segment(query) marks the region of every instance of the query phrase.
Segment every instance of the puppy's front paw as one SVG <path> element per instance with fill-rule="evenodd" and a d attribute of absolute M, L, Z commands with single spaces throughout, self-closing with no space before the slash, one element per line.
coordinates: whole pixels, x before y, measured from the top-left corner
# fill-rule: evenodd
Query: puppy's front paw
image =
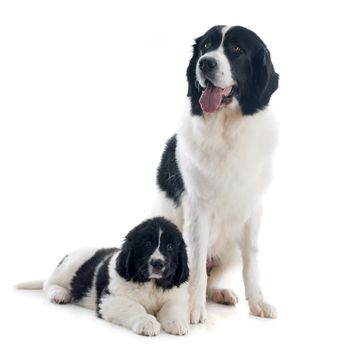
<path fill-rule="evenodd" d="M 162 328 L 168 333 L 175 335 L 185 335 L 187 334 L 189 330 L 189 326 L 187 321 L 183 320 L 164 320 L 162 323 Z"/>
<path fill-rule="evenodd" d="M 255 316 L 269 318 L 277 318 L 277 312 L 275 308 L 274 307 L 263 300 L 257 300 L 259 301 L 249 302 L 250 309 L 250 313 Z"/>
<path fill-rule="evenodd" d="M 202 304 L 195 303 L 190 306 L 190 322 L 191 324 L 204 323 L 206 319 L 207 314 L 206 311 L 205 304 L 202 305 Z"/>
<path fill-rule="evenodd" d="M 233 305 L 237 304 L 238 300 L 238 298 L 235 293 L 231 290 L 227 289 L 222 289 L 215 288 L 208 290 L 208 298 L 212 301 L 216 303 L 228 305 Z"/>
<path fill-rule="evenodd" d="M 149 336 L 154 336 L 159 334 L 161 326 L 154 316 L 150 315 L 144 315 L 146 316 L 141 316 L 135 320 L 132 329 L 135 333 L 142 335 Z"/>

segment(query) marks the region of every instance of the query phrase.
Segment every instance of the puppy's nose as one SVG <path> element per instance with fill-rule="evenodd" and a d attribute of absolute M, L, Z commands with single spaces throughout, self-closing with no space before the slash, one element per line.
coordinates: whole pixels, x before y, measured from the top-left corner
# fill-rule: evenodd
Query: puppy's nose
<path fill-rule="evenodd" d="M 153 259 L 150 261 L 150 265 L 156 270 L 161 270 L 165 265 L 163 260 L 159 259 Z"/>
<path fill-rule="evenodd" d="M 208 73 L 212 71 L 217 65 L 217 61 L 213 58 L 207 57 L 206 58 L 202 58 L 199 62 L 199 66 L 200 70 L 204 73 Z"/>

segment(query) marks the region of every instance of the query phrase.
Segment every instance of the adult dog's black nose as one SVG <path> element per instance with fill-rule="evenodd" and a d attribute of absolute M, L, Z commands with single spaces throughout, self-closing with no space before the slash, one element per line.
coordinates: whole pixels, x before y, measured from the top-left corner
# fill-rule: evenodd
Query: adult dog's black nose
<path fill-rule="evenodd" d="M 200 70 L 204 73 L 208 73 L 212 71 L 217 65 L 217 61 L 214 58 L 206 57 L 201 59 L 200 58 L 199 65 Z"/>
<path fill-rule="evenodd" d="M 164 261 L 160 259 L 153 259 L 150 261 L 150 265 L 155 269 L 153 270 L 158 270 L 158 271 L 162 269 L 165 265 Z"/>

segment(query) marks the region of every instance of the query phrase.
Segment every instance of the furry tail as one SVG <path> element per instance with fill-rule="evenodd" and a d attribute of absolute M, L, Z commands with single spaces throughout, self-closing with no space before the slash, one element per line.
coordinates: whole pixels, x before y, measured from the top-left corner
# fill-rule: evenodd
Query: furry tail
<path fill-rule="evenodd" d="M 16 284 L 14 287 L 17 289 L 43 289 L 44 280 L 38 280 L 36 281 L 30 281 Z"/>

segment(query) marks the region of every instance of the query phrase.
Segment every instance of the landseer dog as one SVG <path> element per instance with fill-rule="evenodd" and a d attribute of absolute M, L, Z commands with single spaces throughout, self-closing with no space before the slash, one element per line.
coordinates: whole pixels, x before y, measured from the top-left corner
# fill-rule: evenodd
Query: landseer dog
<path fill-rule="evenodd" d="M 259 281 L 257 254 L 258 250 L 257 239 L 262 214 L 261 197 L 270 181 L 272 157 L 277 141 L 276 121 L 268 106 L 271 95 L 277 90 L 279 77 L 274 69 L 268 48 L 254 32 L 243 27 L 215 26 L 194 41 L 192 58 L 187 69 L 189 109 L 175 135 L 168 140 L 159 166 L 157 176 L 158 193 L 152 213 L 166 217 L 175 223 L 182 231 L 189 250 L 190 271 L 189 290 L 189 310 L 191 323 L 203 322 L 206 317 L 206 297 L 215 302 L 234 305 L 239 300 L 233 291 L 219 288 L 218 283 L 223 274 L 232 266 L 237 257 L 242 261 L 246 297 L 252 315 L 275 318 L 277 312 L 264 298 Z"/>
<path fill-rule="evenodd" d="M 150 336 L 159 334 L 161 327 L 166 332 L 177 335 L 185 335 L 188 331 L 188 293 L 187 282 L 189 274 L 186 247 L 180 231 L 174 224 L 163 218 L 157 217 L 145 221 L 130 231 L 126 237 L 121 249 L 116 248 L 102 249 L 90 249 L 80 250 L 65 256 L 46 281 L 20 283 L 16 287 L 20 289 L 43 289 L 50 301 L 59 304 L 73 302 L 96 311 L 98 317 L 108 321 L 128 328 L 139 334 Z"/>

